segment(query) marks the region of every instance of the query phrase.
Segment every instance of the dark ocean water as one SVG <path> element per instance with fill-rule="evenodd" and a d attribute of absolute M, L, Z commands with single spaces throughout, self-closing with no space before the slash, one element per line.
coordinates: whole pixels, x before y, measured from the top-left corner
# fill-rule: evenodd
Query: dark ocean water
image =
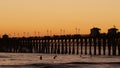
<path fill-rule="evenodd" d="M 57 55 L 57 56 L 54 60 L 53 56 L 54 58 L 55 54 L 46 54 L 30 53 L 0 53 L 0 68 L 120 68 L 120 57 L 118 56 L 98 56 L 82 55 L 83 56 L 77 55 L 60 55 L 62 54 Z M 40 56 L 42 55 L 42 60 L 40 60 Z"/>

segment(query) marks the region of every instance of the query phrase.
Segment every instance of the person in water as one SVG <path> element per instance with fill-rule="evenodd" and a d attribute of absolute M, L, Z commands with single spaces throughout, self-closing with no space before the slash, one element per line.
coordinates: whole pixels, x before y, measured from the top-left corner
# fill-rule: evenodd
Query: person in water
<path fill-rule="evenodd" d="M 42 55 L 40 55 L 40 60 L 42 60 Z"/>
<path fill-rule="evenodd" d="M 57 55 L 56 55 L 52 58 L 55 59 L 56 59 Z"/>

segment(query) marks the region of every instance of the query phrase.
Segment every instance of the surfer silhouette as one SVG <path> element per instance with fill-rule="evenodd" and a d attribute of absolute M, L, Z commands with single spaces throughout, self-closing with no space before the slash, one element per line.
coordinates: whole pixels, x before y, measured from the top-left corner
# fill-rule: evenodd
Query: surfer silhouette
<path fill-rule="evenodd" d="M 52 58 L 55 59 L 56 59 L 57 55 L 56 55 Z"/>
<path fill-rule="evenodd" d="M 40 55 L 40 60 L 42 60 L 42 55 Z"/>

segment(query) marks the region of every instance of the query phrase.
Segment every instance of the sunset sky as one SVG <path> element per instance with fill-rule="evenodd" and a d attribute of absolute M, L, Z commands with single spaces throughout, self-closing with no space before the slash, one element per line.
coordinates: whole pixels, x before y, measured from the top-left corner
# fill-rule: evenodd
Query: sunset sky
<path fill-rule="evenodd" d="M 65 30 L 65 32 L 64 34 L 75 34 L 75 28 L 76 28 L 80 29 L 79 33 L 82 34 L 88 34 L 90 30 L 90 28 L 94 27 L 98 27 L 101 28 L 101 32 L 107 32 L 107 30 L 115 25 L 119 30 L 120 28 L 120 0 L 0 0 L 0 34 L 4 34 L 5 33 L 13 35 L 15 33 L 19 33 L 19 35 L 23 35 L 24 32 L 29 32 L 29 35 L 33 35 L 35 32 L 39 32 L 40 35 L 47 35 L 47 29 L 49 35 L 58 34 L 63 34 L 63 32 L 64 31 L 60 32 L 60 29 Z"/>

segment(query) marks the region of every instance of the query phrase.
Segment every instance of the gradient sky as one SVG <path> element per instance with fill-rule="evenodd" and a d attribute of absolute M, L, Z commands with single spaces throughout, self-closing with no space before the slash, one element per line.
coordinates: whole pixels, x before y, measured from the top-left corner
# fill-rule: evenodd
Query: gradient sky
<path fill-rule="evenodd" d="M 40 32 L 40 35 L 47 35 L 47 31 L 48 29 L 48 34 L 50 34 L 50 30 L 51 30 L 51 34 L 59 34 L 63 32 L 60 32 L 60 29 L 64 29 L 65 30 L 65 34 L 74 34 L 75 32 L 75 28 L 79 28 L 80 29 L 80 33 L 85 34 L 85 33 L 89 33 L 90 28 L 94 27 L 98 27 L 101 28 L 101 32 L 107 32 L 107 29 L 111 28 L 114 24 L 119 30 L 120 28 L 120 0 L 0 0 L 0 34 L 2 34 L 7 33 L 12 35 L 15 31 L 15 33 L 20 33 L 21 36 L 23 32 L 29 32 L 29 34 L 34 34 L 35 30 L 36 32 Z"/>

